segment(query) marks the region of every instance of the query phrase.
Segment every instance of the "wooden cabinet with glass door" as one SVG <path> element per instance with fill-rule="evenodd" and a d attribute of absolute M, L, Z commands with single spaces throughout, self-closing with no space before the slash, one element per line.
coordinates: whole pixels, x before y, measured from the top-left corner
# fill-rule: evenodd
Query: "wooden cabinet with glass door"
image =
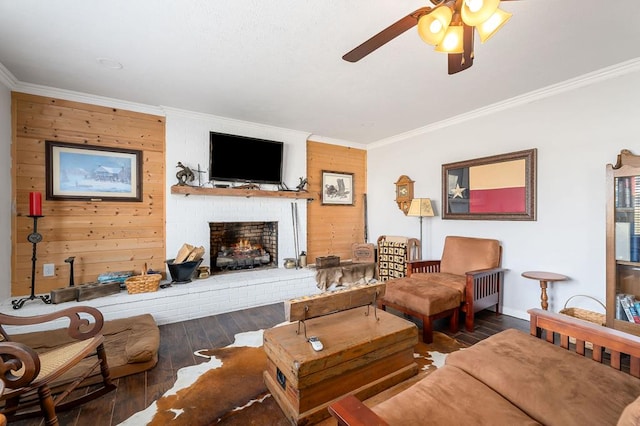
<path fill-rule="evenodd" d="M 640 156 L 634 155 L 629 150 L 622 150 L 618 156 L 616 164 L 607 164 L 607 186 L 606 239 L 607 326 L 640 336 Z"/>

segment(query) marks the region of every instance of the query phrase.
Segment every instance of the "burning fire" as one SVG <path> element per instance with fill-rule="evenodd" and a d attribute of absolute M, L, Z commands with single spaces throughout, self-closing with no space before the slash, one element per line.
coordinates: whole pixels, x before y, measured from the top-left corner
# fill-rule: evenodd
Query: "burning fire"
<path fill-rule="evenodd" d="M 234 250 L 241 251 L 245 251 L 262 250 L 262 245 L 258 244 L 253 244 L 247 239 L 243 239 L 245 240 L 239 240 L 233 247 Z"/>

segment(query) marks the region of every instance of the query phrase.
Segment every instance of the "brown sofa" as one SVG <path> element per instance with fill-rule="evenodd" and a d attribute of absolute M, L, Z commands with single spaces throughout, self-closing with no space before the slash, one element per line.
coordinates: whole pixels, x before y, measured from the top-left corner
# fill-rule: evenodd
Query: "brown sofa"
<path fill-rule="evenodd" d="M 340 425 L 507 425 L 640 425 L 640 338 L 563 315 L 534 309 L 529 311 L 531 318 L 531 335 L 515 330 L 506 330 L 465 349 L 448 355 L 444 366 L 409 388 L 370 409 L 351 396 L 335 403 L 329 409 Z M 593 343 L 595 350 L 585 349 L 585 341 Z M 569 335 L 578 339 L 576 344 L 569 344 Z"/>

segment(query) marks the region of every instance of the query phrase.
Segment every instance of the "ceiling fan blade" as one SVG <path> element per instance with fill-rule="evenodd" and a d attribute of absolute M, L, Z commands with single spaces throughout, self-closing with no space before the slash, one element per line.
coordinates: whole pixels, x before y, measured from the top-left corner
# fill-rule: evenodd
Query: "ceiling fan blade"
<path fill-rule="evenodd" d="M 448 54 L 448 74 L 451 75 L 467 69 L 473 65 L 474 53 L 474 28 L 464 24 L 463 37 L 463 44 L 464 52 L 457 54 Z"/>
<path fill-rule="evenodd" d="M 417 25 L 419 17 L 431 11 L 432 7 L 422 7 L 404 17 L 344 55 L 342 58 L 346 61 L 352 62 L 356 62 L 413 27 Z"/>

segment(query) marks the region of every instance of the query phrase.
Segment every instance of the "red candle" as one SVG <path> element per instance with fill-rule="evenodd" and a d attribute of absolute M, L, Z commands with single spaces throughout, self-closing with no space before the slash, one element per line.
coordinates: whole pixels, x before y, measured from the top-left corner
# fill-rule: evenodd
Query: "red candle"
<path fill-rule="evenodd" d="M 39 192 L 29 192 L 29 216 L 42 216 L 42 194 Z"/>

